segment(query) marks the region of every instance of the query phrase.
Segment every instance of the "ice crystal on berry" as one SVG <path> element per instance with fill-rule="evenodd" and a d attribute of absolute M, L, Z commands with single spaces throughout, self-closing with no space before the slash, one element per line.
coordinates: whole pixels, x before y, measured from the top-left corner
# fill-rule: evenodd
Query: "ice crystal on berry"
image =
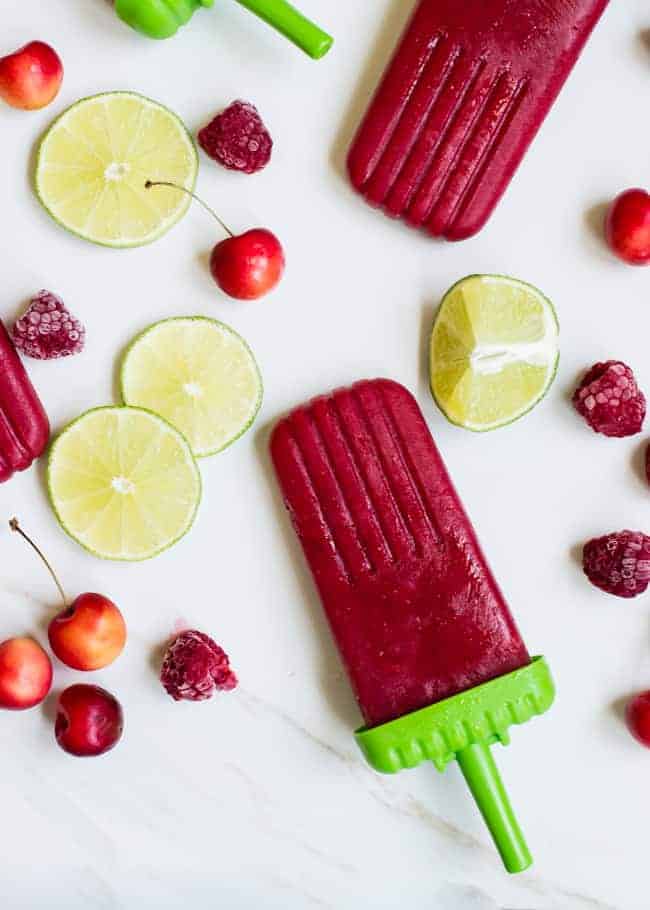
<path fill-rule="evenodd" d="M 646 412 L 646 399 L 637 384 L 633 373 L 629 366 L 619 361 L 608 361 L 596 364 L 588 371 L 573 397 L 573 404 L 594 431 L 612 437 L 623 437 L 636 434 L 641 430 Z"/>
<path fill-rule="evenodd" d="M 85 341 L 85 327 L 67 309 L 61 299 L 54 294 L 42 289 L 30 302 L 29 307 L 13 328 L 12 337 L 17 348 L 23 353 L 33 358 L 44 360 L 54 359 L 79 353 L 83 350 Z"/>
<path fill-rule="evenodd" d="M 234 689 L 238 683 L 236 675 L 230 668 L 228 656 L 216 642 L 206 634 L 195 630 L 186 630 L 177 635 L 168 647 L 163 662 L 160 678 L 165 689 L 174 700 L 199 701 L 209 699 L 218 691 L 226 691 Z"/>
<path fill-rule="evenodd" d="M 590 540 L 585 546 L 583 552 L 583 568 L 586 575 L 594 585 L 607 592 L 620 597 L 631 598 L 644 592 L 650 582 L 650 537 L 644 533 L 625 530 Z"/>
<path fill-rule="evenodd" d="M 252 104 L 241 101 L 235 101 L 198 133 L 198 139 L 201 146 L 208 155 L 229 169 L 251 174 L 263 169 L 270 160 L 273 144 L 272 139 L 257 110 Z"/>

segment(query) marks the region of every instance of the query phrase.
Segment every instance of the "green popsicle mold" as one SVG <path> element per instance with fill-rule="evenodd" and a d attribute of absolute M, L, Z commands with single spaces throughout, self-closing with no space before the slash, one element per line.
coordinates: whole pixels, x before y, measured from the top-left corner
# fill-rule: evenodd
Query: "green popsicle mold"
<path fill-rule="evenodd" d="M 195 11 L 202 7 L 210 8 L 215 0 L 116 0 L 115 7 L 118 16 L 130 26 L 146 36 L 157 39 L 164 39 L 172 36 L 184 25 L 189 21 Z"/>
<path fill-rule="evenodd" d="M 164 39 L 172 36 L 189 21 L 195 11 L 202 7 L 211 8 L 215 0 L 116 0 L 115 8 L 119 17 L 138 32 L 155 39 Z M 285 0 L 238 0 L 238 2 L 277 30 L 313 58 L 318 59 L 325 55 L 333 43 L 332 38 Z"/>
<path fill-rule="evenodd" d="M 490 749 L 497 742 L 509 744 L 509 729 L 547 711 L 554 699 L 555 689 L 549 668 L 544 658 L 536 657 L 527 666 L 452 697 L 380 726 L 356 731 L 356 739 L 367 761 L 374 769 L 383 773 L 395 773 L 430 760 L 442 772 L 451 760 L 457 760 L 509 873 L 520 872 L 532 865 L 532 859 L 511 807 Z"/>

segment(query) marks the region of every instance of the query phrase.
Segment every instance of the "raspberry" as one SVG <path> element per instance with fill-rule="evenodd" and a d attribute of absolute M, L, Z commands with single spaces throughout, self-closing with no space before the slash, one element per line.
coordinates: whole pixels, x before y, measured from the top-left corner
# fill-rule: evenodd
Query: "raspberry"
<path fill-rule="evenodd" d="M 29 307 L 13 328 L 12 337 L 17 348 L 26 355 L 36 359 L 47 360 L 73 355 L 82 352 L 85 342 L 85 328 L 67 309 L 60 298 L 45 290 L 41 290 L 30 302 Z"/>
<path fill-rule="evenodd" d="M 620 361 L 608 361 L 603 363 L 597 363 L 588 371 L 573 397 L 573 404 L 594 431 L 610 437 L 623 437 L 636 434 L 641 430 L 646 412 L 646 399 L 638 387 L 632 369 Z"/>
<path fill-rule="evenodd" d="M 646 446 L 645 457 L 645 472 L 647 481 L 650 486 L 650 443 Z"/>
<path fill-rule="evenodd" d="M 188 630 L 180 633 L 169 645 L 164 658 L 160 676 L 161 682 L 168 693 L 175 700 L 201 701 L 211 698 L 216 691 L 226 691 L 234 689 L 238 683 L 236 675 L 230 668 L 228 656 L 207 634 L 194 630 Z"/>
<path fill-rule="evenodd" d="M 620 597 L 631 598 L 644 592 L 650 582 L 650 537 L 644 533 L 625 530 L 590 540 L 585 546 L 583 552 L 583 569 L 590 581 L 596 586 L 607 592 Z"/>
<path fill-rule="evenodd" d="M 218 115 L 198 133 L 199 143 L 207 154 L 227 168 L 251 174 L 263 169 L 269 162 L 273 145 L 273 141 L 256 108 L 251 104 L 241 101 L 234 101 L 231 105 Z"/>

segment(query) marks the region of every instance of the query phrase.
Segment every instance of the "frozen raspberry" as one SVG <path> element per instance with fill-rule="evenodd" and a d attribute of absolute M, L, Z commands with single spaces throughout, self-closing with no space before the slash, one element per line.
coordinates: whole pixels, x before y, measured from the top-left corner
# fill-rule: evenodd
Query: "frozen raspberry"
<path fill-rule="evenodd" d="M 268 164 L 271 156 L 273 141 L 256 108 L 251 104 L 241 101 L 234 101 L 231 105 L 218 115 L 198 133 L 199 143 L 207 154 L 227 168 L 251 174 L 261 170 Z"/>
<path fill-rule="evenodd" d="M 583 552 L 583 569 L 590 581 L 596 586 L 607 592 L 620 597 L 631 598 L 644 592 L 650 582 L 650 537 L 641 532 L 625 530 L 590 540 L 585 546 Z"/>
<path fill-rule="evenodd" d="M 602 363 L 597 363 L 588 371 L 573 397 L 573 404 L 594 431 L 610 437 L 623 437 L 636 434 L 641 430 L 646 412 L 646 399 L 638 387 L 632 370 L 624 363 L 617 361 L 609 361 Z"/>
<path fill-rule="evenodd" d="M 207 634 L 194 630 L 182 631 L 171 643 L 164 657 L 160 678 L 164 687 L 174 700 L 202 701 L 211 698 L 216 691 L 226 691 L 234 689 L 238 683 L 236 675 L 230 668 L 228 656 Z"/>
<path fill-rule="evenodd" d="M 645 457 L 645 468 L 646 478 L 649 485 L 650 485 L 650 443 L 646 446 Z"/>
<path fill-rule="evenodd" d="M 85 329 L 81 322 L 71 315 L 59 297 L 45 290 L 41 290 L 30 302 L 29 307 L 13 328 L 12 337 L 17 348 L 26 355 L 37 359 L 48 360 L 77 354 L 83 350 L 85 341 Z"/>

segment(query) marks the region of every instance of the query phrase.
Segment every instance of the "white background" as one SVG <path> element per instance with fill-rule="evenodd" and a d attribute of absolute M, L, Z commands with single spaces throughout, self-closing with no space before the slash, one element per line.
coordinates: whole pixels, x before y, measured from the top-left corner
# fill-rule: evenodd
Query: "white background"
<path fill-rule="evenodd" d="M 480 236 L 456 246 L 436 243 L 370 211 L 348 188 L 341 172 L 346 146 L 411 5 L 408 0 L 302 1 L 306 9 L 334 32 L 338 44 L 324 61 L 310 62 L 230 0 L 222 0 L 169 43 L 147 42 L 121 25 L 105 0 L 3 0 L 2 53 L 36 37 L 51 42 L 62 55 L 67 71 L 61 95 L 48 110 L 29 114 L 1 108 L 1 315 L 9 324 L 41 286 L 58 292 L 87 326 L 87 351 L 73 360 L 28 364 L 56 430 L 88 407 L 114 401 L 115 367 L 124 344 L 151 321 L 177 314 L 211 314 L 239 329 L 255 350 L 265 378 L 266 402 L 255 429 L 226 453 L 201 463 L 205 497 L 194 530 L 176 548 L 145 565 L 106 565 L 83 552 L 59 530 L 48 506 L 39 467 L 0 488 L 0 520 L 16 514 L 49 552 L 71 594 L 94 589 L 115 599 L 130 625 L 127 650 L 116 665 L 90 677 L 118 694 L 128 721 L 122 744 L 104 758 L 82 761 L 66 756 L 54 743 L 51 720 L 55 692 L 80 676 L 57 665 L 53 695 L 41 710 L 0 716 L 1 850 L 4 908 L 283 908 L 434 908 L 444 910 L 647 910 L 650 755 L 632 741 L 621 722 L 621 699 L 650 684 L 650 614 L 648 597 L 628 603 L 599 593 L 582 578 L 577 555 L 585 538 L 625 527 L 650 531 L 650 495 L 640 468 L 645 439 L 609 440 L 590 433 L 568 403 L 578 375 L 599 358 L 627 360 L 650 393 L 650 271 L 617 264 L 603 246 L 598 228 L 602 204 L 625 186 L 649 184 L 650 15 L 646 0 L 614 1 L 495 216 Z M 508 879 L 455 769 L 442 776 L 428 767 L 386 779 L 364 767 L 351 735 L 359 719 L 271 478 L 266 448 L 269 427 L 280 414 L 306 397 L 352 380 L 388 375 L 414 388 L 532 652 L 546 654 L 556 674 L 559 700 L 550 714 L 514 732 L 512 746 L 497 755 L 537 861 L 532 872 Z M 137 251 L 110 251 L 81 242 L 51 223 L 30 192 L 30 156 L 37 138 L 55 115 L 81 96 L 113 89 L 135 89 L 174 108 L 194 131 L 236 96 L 256 103 L 276 139 L 273 161 L 258 177 L 232 175 L 202 156 L 199 190 L 235 229 L 267 225 L 283 239 L 289 260 L 286 278 L 273 296 L 251 305 L 227 301 L 212 284 L 205 261 L 219 231 L 198 206 L 165 239 Z M 446 288 L 464 274 L 482 271 L 512 274 L 538 285 L 556 304 L 562 327 L 562 364 L 552 392 L 537 410 L 510 428 L 479 437 L 448 426 L 428 396 L 423 352 L 434 309 Z M 160 647 L 179 618 L 212 634 L 231 654 L 242 688 L 205 704 L 174 704 L 156 681 Z M 0 638 L 34 632 L 43 640 L 56 592 L 30 551 L 0 526 Z"/>

